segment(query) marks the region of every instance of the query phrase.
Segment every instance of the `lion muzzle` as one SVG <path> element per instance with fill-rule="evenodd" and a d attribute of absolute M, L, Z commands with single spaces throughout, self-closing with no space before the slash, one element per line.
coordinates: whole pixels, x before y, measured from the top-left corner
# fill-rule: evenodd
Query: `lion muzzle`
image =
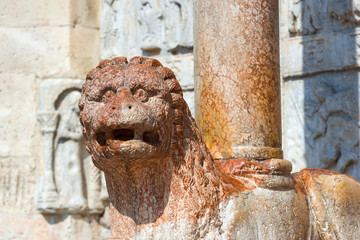
<path fill-rule="evenodd" d="M 160 136 L 154 124 L 155 121 L 152 119 L 150 110 L 142 103 L 134 99 L 130 91 L 126 88 L 122 88 L 117 91 L 116 97 L 111 101 L 107 103 L 105 108 L 100 117 L 100 130 L 96 132 L 95 138 L 100 146 L 119 146 L 119 144 L 129 141 L 136 140 L 144 142 L 151 145 L 158 145 L 160 142 Z"/>

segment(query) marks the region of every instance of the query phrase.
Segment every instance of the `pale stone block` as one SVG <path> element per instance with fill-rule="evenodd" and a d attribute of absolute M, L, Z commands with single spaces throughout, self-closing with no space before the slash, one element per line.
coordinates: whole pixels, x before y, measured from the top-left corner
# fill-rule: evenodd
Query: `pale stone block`
<path fill-rule="evenodd" d="M 285 157 L 293 162 L 295 172 L 304 167 L 314 167 L 330 169 L 351 175 L 360 180 L 359 169 L 360 150 L 359 145 L 359 74 L 348 69 L 358 69 L 360 65 L 360 34 L 358 13 L 360 5 L 351 0 L 341 1 L 328 1 L 321 3 L 315 0 L 296 0 L 292 1 L 280 0 L 281 67 L 282 75 L 285 80 L 283 86 L 283 144 Z"/>
<path fill-rule="evenodd" d="M 327 71 L 340 70 L 348 65 L 357 66 L 353 59 L 353 54 L 355 47 L 351 42 L 353 42 L 353 32 L 347 32 L 346 34 L 342 33 L 325 33 L 311 36 L 299 37 L 295 37 L 281 40 L 281 59 L 283 78 L 298 77 L 302 75 Z"/>
<path fill-rule="evenodd" d="M 284 78 L 299 77 L 303 75 L 311 74 L 328 71 L 341 70 L 351 68 L 356 68 L 360 66 L 360 27 L 342 32 L 337 32 L 323 33 L 310 36 L 286 38 L 281 40 L 281 56 L 282 72 Z"/>
<path fill-rule="evenodd" d="M 30 157 L 34 154 L 33 151 L 32 141 L 35 134 L 36 136 L 36 91 L 35 76 L 31 74 L 10 74 L 4 73 L 0 75 L 0 83 L 1 87 L 0 92 L 0 153 L 1 158 L 10 156 L 23 157 L 25 156 Z"/>
<path fill-rule="evenodd" d="M 9 226 L 0 228 L 0 239 L 51 239 L 55 240 L 72 239 L 83 240 L 98 239 L 102 239 L 100 236 L 100 227 L 97 223 L 97 217 L 93 216 L 86 217 L 67 215 L 50 215 L 32 214 L 16 213 L 18 214 L 10 213 L 4 213 L 0 214 L 0 226 Z"/>
<path fill-rule="evenodd" d="M 0 1 L 0 7 L 1 11 L 0 18 L 0 25 L 8 27 L 23 27 L 46 26 L 66 26 L 80 24 L 87 27 L 98 28 L 100 23 L 99 16 L 100 1 L 94 0 L 87 1 L 79 0 L 45 0 L 41 1 L 35 0 L 17 0 L 10 3 L 7 1 Z"/>
<path fill-rule="evenodd" d="M 70 2 L 69 4 L 71 8 L 71 13 L 70 24 L 74 26 L 76 25 L 80 25 L 84 27 L 93 28 L 97 28 L 97 30 L 100 26 L 100 9 L 101 1 L 97 0 L 66 0 Z"/>
<path fill-rule="evenodd" d="M 91 68 L 95 67 L 98 61 L 99 51 L 99 47 L 98 30 L 78 26 L 74 28 L 66 27 L 49 27 L 27 28 L 0 28 L 0 38 L 3 46 L 1 52 L 2 57 L 0 61 L 0 71 L 7 72 L 28 72 L 33 73 L 40 77 L 62 76 L 73 77 L 79 77 L 84 78 L 86 74 Z"/>
<path fill-rule="evenodd" d="M 0 66 L 0 71 L 5 72 L 27 72 L 34 73 L 39 76 L 65 76 L 70 70 L 70 45 L 69 41 L 70 37 L 70 29 L 67 27 L 50 27 L 28 28 L 8 28 L 0 27 L 0 36 L 2 44 Z"/>
<path fill-rule="evenodd" d="M 136 21 L 127 21 L 127 19 L 136 19 L 135 10 L 134 11 L 135 4 L 127 4 L 126 1 L 114 1 L 110 0 L 108 1 L 102 1 L 101 12 L 101 26 L 100 30 L 101 42 L 101 59 L 107 59 L 119 56 L 132 57 L 132 56 L 141 55 L 141 52 L 136 49 L 137 42 L 134 40 L 136 36 Z"/>
<path fill-rule="evenodd" d="M 289 11 L 289 0 L 280 0 L 279 3 L 279 22 L 280 38 L 284 38 L 289 36 L 288 24 L 288 20 L 289 16 L 288 17 Z"/>
<path fill-rule="evenodd" d="M 97 29 L 81 27 L 80 25 L 70 29 L 70 52 L 69 56 L 71 69 L 70 70 L 71 74 L 70 75 L 75 78 L 85 79 L 87 73 L 92 69 L 96 67 L 99 62 L 100 58 L 100 47 L 99 30 Z"/>
<path fill-rule="evenodd" d="M 4 212 L 13 213 L 34 213 L 36 210 L 34 204 L 34 196 L 36 177 L 36 159 L 32 157 L 23 156 L 17 157 L 0 157 L 0 210 L 3 214 Z"/>
<path fill-rule="evenodd" d="M 70 8 L 71 0 L 45 0 L 41 1 L 35 0 L 19 0 L 10 2 L 8 1 L 0 1 L 0 8 L 2 13 L 0 16 L 0 26 L 17 27 L 29 27 L 39 25 L 65 25 L 69 24 L 70 16 Z"/>

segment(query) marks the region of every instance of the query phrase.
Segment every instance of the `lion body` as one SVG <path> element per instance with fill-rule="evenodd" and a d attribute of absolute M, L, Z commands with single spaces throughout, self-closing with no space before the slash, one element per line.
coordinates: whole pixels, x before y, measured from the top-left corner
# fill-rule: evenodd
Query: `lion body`
<path fill-rule="evenodd" d="M 88 74 L 79 104 L 81 122 L 84 127 L 83 133 L 87 142 L 87 148 L 96 166 L 104 171 L 110 199 L 112 239 L 318 239 L 351 237 L 359 235 L 360 187 L 358 183 L 348 176 L 327 171 L 315 170 L 305 170 L 292 176 L 288 167 L 278 167 L 285 161 L 277 160 L 269 160 L 261 163 L 243 160 L 230 160 L 224 164 L 215 163 L 203 141 L 182 95 L 181 88 L 171 70 L 163 67 L 157 60 L 137 57 L 128 61 L 124 58 L 117 58 L 100 62 L 99 66 Z"/>

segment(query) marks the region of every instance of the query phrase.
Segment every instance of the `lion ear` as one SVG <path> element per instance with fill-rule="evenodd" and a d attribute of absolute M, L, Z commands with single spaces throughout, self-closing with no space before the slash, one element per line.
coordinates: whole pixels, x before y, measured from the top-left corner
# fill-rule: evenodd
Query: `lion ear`
<path fill-rule="evenodd" d="M 96 68 L 99 69 L 105 68 L 105 67 L 113 65 L 113 61 L 111 60 L 106 59 L 101 61 L 100 62 Z"/>
<path fill-rule="evenodd" d="M 172 79 L 176 79 L 175 75 L 172 70 L 166 67 L 164 67 L 160 70 L 162 71 L 160 72 L 163 76 L 164 80 Z"/>
<path fill-rule="evenodd" d="M 130 65 L 142 64 L 147 58 L 145 57 L 136 56 L 136 57 L 131 58 L 129 62 Z"/>
<path fill-rule="evenodd" d="M 170 92 L 175 93 L 181 94 L 182 96 L 182 89 L 178 81 L 174 78 L 171 79 L 167 80 L 166 81 L 166 82 L 170 90 Z"/>
<path fill-rule="evenodd" d="M 136 56 L 138 57 L 134 57 L 130 59 L 130 65 L 143 64 L 150 66 L 157 67 L 162 67 L 163 65 L 156 59 L 149 58 L 143 57 Z"/>
<path fill-rule="evenodd" d="M 96 69 L 92 69 L 88 74 L 87 73 L 86 80 L 90 80 L 94 79 L 98 69 L 94 68 Z"/>
<path fill-rule="evenodd" d="M 156 59 L 148 58 L 143 62 L 143 64 L 155 67 L 160 67 L 164 66 Z"/>
<path fill-rule="evenodd" d="M 125 57 L 115 57 L 117 58 L 113 58 L 112 61 L 114 65 L 124 65 L 128 64 L 127 58 Z"/>

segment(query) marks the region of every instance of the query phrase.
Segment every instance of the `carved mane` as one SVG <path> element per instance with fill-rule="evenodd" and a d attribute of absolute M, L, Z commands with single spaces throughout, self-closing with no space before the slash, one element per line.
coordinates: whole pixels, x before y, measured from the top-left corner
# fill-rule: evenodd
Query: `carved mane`
<path fill-rule="evenodd" d="M 136 57 L 127 62 L 126 58 L 120 57 L 111 60 L 102 60 L 97 67 L 89 72 L 82 90 L 82 96 L 79 102 L 80 114 L 80 120 L 83 126 L 83 133 L 87 143 L 87 149 L 92 156 L 93 160 L 96 158 L 92 149 L 86 127 L 86 121 L 89 121 L 89 113 L 84 111 L 87 96 L 96 83 L 93 81 L 101 81 L 101 69 L 108 67 L 120 65 L 124 67 L 141 64 L 154 67 L 160 73 L 170 92 L 171 98 L 170 102 L 172 110 L 173 122 L 172 135 L 169 156 L 172 162 L 166 170 L 172 176 L 170 194 L 178 194 L 183 196 L 168 196 L 175 200 L 177 198 L 187 198 L 186 202 L 191 202 L 195 203 L 185 206 L 190 217 L 196 214 L 196 219 L 202 219 L 205 214 L 209 213 L 208 209 L 216 209 L 222 194 L 223 194 L 221 180 L 209 151 L 202 140 L 201 136 L 194 119 L 191 115 L 189 108 L 183 97 L 181 86 L 176 79 L 174 73 L 169 69 L 163 66 L 155 59 L 150 59 L 142 57 Z M 113 180 L 108 180 L 117 177 L 114 175 L 126 175 L 126 173 L 117 172 L 111 177 L 107 176 L 108 191 L 119 191 L 115 189 L 121 186 L 113 186 Z M 214 218 L 215 211 L 210 211 L 211 214 L 207 217 Z M 203 225 L 199 230 L 205 227 Z M 174 188 L 178 189 L 173 192 Z M 97 165 L 96 161 L 93 162 Z"/>

